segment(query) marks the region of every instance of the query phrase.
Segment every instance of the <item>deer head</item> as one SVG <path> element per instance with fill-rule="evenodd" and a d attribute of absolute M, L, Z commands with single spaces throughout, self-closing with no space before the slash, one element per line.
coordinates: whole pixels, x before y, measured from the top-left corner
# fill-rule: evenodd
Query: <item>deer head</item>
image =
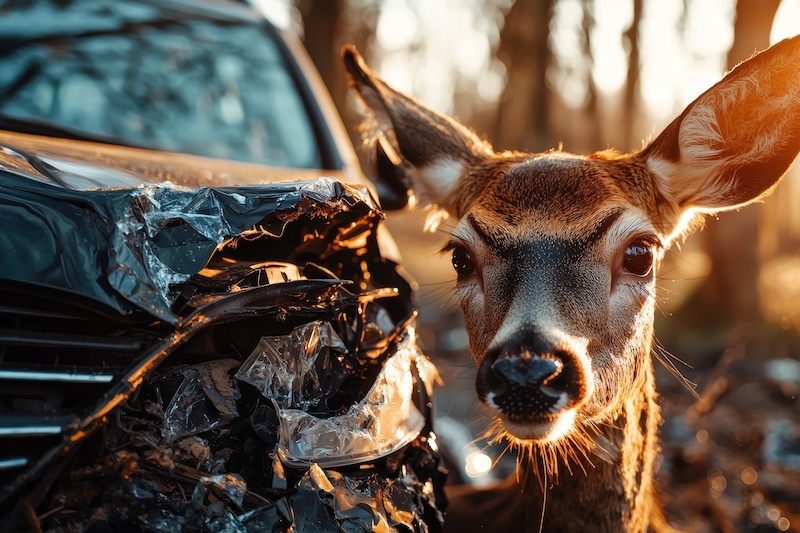
<path fill-rule="evenodd" d="M 435 204 L 457 220 L 448 245 L 457 277 L 456 290 L 464 312 L 473 357 L 478 367 L 476 387 L 479 399 L 496 415 L 508 437 L 520 443 L 551 444 L 592 435 L 602 424 L 613 424 L 633 401 L 638 407 L 627 415 L 655 411 L 651 356 L 655 298 L 655 274 L 664 251 L 693 228 L 692 222 L 705 214 L 740 208 L 770 193 L 800 150 L 800 36 L 784 41 L 746 61 L 694 101 L 647 148 L 629 155 L 605 150 L 585 157 L 556 150 L 542 153 L 498 152 L 464 126 L 395 90 L 373 74 L 353 47 L 342 52 L 350 81 L 373 118 L 368 125 L 403 182 L 425 204 Z"/>

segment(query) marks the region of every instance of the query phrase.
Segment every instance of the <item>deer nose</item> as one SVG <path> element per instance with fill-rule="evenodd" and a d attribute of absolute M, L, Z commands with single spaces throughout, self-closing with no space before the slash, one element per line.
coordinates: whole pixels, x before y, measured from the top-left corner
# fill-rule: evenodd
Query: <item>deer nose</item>
<path fill-rule="evenodd" d="M 582 394 L 582 382 L 574 354 L 546 343 L 538 335 L 524 334 L 504 344 L 501 348 L 487 353 L 480 365 L 476 384 L 479 397 L 486 403 L 514 422 L 529 422 L 556 415 L 578 403 Z"/>

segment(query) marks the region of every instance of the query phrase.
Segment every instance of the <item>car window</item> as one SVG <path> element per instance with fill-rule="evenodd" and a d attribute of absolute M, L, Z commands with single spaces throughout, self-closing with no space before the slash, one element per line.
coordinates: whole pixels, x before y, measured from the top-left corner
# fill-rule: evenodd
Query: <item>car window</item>
<path fill-rule="evenodd" d="M 250 162 L 301 168 L 321 168 L 321 158 L 312 124 L 300 95 L 274 39 L 260 24 L 174 12 L 165 17 L 165 11 L 125 2 L 62 1 L 22 3 L 10 13 L 2 13 L 0 28 L 0 113 L 22 119 L 39 119 L 88 133 L 116 138 L 126 143 L 157 149 Z"/>

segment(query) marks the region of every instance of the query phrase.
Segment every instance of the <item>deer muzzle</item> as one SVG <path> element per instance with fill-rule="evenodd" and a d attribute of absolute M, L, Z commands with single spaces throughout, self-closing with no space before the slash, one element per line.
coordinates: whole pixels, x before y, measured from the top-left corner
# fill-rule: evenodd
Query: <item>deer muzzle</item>
<path fill-rule="evenodd" d="M 547 427 L 584 402 L 588 393 L 586 374 L 580 357 L 570 349 L 549 344 L 536 335 L 526 334 L 505 343 L 501 348 L 489 351 L 482 360 L 479 367 L 476 385 L 479 398 L 501 416 L 507 428 L 544 428 L 540 431 L 531 430 L 511 431 L 521 438 L 537 439 L 540 433 L 545 434 Z"/>

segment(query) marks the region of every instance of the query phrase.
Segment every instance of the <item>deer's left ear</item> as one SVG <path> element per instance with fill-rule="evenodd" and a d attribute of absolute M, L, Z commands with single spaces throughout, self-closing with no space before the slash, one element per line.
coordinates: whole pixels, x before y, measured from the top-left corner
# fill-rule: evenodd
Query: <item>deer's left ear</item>
<path fill-rule="evenodd" d="M 379 138 L 379 154 L 390 160 L 394 167 L 388 180 L 385 176 L 379 176 L 387 181 L 400 179 L 405 187 L 413 190 L 422 204 L 434 204 L 460 218 L 462 207 L 468 200 L 461 180 L 470 173 L 471 169 L 494 156 L 491 146 L 477 137 L 473 132 L 454 120 L 425 106 L 413 98 L 393 89 L 371 71 L 354 47 L 348 46 L 342 49 L 344 63 L 352 86 L 371 116 L 372 122 L 367 124 L 368 133 Z M 397 189 L 397 183 L 389 186 Z"/>
<path fill-rule="evenodd" d="M 800 150 L 800 36 L 783 41 L 742 63 L 690 105 L 653 143 L 640 153 L 654 176 L 660 193 L 673 202 L 678 211 L 693 209 L 707 213 L 736 208 L 768 194 L 783 176 Z"/>

